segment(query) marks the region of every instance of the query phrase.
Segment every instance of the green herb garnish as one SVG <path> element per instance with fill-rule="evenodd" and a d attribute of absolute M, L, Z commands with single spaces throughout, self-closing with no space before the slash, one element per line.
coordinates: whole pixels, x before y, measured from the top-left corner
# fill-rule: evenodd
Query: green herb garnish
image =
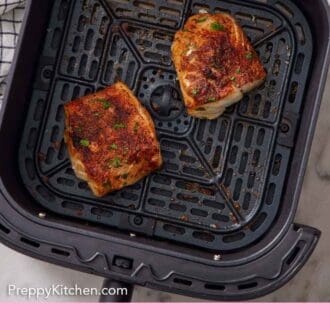
<path fill-rule="evenodd" d="M 137 134 L 139 126 L 139 124 L 140 123 L 136 122 L 133 129 L 134 133 Z"/>
<path fill-rule="evenodd" d="M 211 25 L 211 29 L 215 31 L 225 31 L 225 27 L 222 25 L 216 22 L 213 22 Z"/>
<path fill-rule="evenodd" d="M 241 69 L 239 67 L 236 71 L 237 74 L 240 74 L 241 73 Z"/>
<path fill-rule="evenodd" d="M 107 100 L 105 99 L 100 98 L 96 100 L 99 102 L 100 102 L 105 110 L 111 107 L 112 104 Z"/>
<path fill-rule="evenodd" d="M 191 92 L 193 96 L 194 95 L 195 96 L 199 94 L 199 91 L 197 89 L 193 89 Z"/>
<path fill-rule="evenodd" d="M 117 157 L 113 159 L 113 165 L 116 169 L 117 168 L 121 167 L 121 160 Z"/>
<path fill-rule="evenodd" d="M 215 102 L 216 100 L 216 98 L 214 97 L 210 97 L 210 99 L 209 97 L 207 101 L 210 102 Z"/>
<path fill-rule="evenodd" d="M 110 145 L 110 149 L 115 150 L 119 149 L 118 148 L 117 144 L 113 143 Z"/>
<path fill-rule="evenodd" d="M 208 18 L 209 17 L 204 16 L 206 17 L 202 17 L 196 20 L 197 23 L 201 23 L 206 21 Z"/>
<path fill-rule="evenodd" d="M 114 129 L 119 129 L 126 128 L 126 125 L 123 123 L 117 123 L 114 125 Z"/>
<path fill-rule="evenodd" d="M 110 168 L 112 167 L 116 168 L 120 168 L 121 166 L 121 160 L 117 157 L 116 157 L 108 163 L 108 167 Z"/>
<path fill-rule="evenodd" d="M 231 81 L 235 81 L 236 80 L 236 76 L 235 78 L 234 76 L 230 78 Z"/>
<path fill-rule="evenodd" d="M 246 58 L 249 60 L 252 60 L 254 56 L 252 52 L 250 52 L 246 54 Z"/>
<path fill-rule="evenodd" d="M 85 147 L 89 147 L 90 143 L 88 139 L 81 139 L 80 141 L 80 145 Z"/>

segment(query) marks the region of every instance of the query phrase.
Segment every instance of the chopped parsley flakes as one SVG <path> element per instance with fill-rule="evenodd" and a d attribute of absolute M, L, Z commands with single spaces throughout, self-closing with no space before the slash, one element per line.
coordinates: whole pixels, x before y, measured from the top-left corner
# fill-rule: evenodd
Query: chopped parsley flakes
<path fill-rule="evenodd" d="M 202 17 L 196 20 L 197 23 L 201 23 L 205 22 L 208 18 L 209 17 L 206 16 Z"/>
<path fill-rule="evenodd" d="M 119 149 L 118 148 L 117 144 L 113 143 L 110 145 L 110 149 L 115 150 Z"/>
<path fill-rule="evenodd" d="M 121 167 L 121 160 L 117 157 L 113 159 L 113 165 L 116 169 L 117 168 Z"/>
<path fill-rule="evenodd" d="M 199 94 L 199 91 L 197 89 L 193 89 L 191 92 L 193 96 L 194 95 L 195 96 Z"/>
<path fill-rule="evenodd" d="M 115 124 L 114 125 L 114 129 L 121 129 L 126 128 L 126 125 L 123 123 L 117 123 Z"/>
<path fill-rule="evenodd" d="M 121 162 L 120 158 L 116 157 L 115 158 L 111 160 L 108 164 L 109 169 L 110 168 L 112 167 L 116 168 L 120 168 L 121 166 Z"/>
<path fill-rule="evenodd" d="M 139 126 L 139 124 L 140 123 L 136 122 L 135 123 L 133 130 L 135 134 L 137 134 Z"/>
<path fill-rule="evenodd" d="M 102 104 L 102 105 L 105 110 L 111 107 L 112 103 L 107 100 L 102 98 L 97 99 L 98 102 Z"/>
<path fill-rule="evenodd" d="M 90 143 L 88 139 L 81 139 L 80 141 L 80 145 L 85 147 L 89 147 Z"/>
<path fill-rule="evenodd" d="M 207 101 L 210 102 L 215 102 L 216 100 L 216 98 L 214 97 L 210 97 L 210 99 L 209 97 Z"/>
<path fill-rule="evenodd" d="M 252 52 L 250 52 L 246 54 L 246 58 L 249 60 L 252 60 L 254 56 Z"/>
<path fill-rule="evenodd" d="M 222 25 L 216 22 L 213 22 L 211 25 L 211 29 L 215 31 L 225 31 L 225 27 Z"/>

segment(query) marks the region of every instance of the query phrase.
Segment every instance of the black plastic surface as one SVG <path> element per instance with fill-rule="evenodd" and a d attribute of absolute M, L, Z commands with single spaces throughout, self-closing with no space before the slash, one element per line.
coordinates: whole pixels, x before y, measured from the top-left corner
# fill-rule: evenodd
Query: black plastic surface
<path fill-rule="evenodd" d="M 184 260 L 184 254 L 162 253 L 156 250 L 147 250 L 140 245 L 133 246 L 124 239 L 116 239 L 111 242 L 111 247 L 109 251 L 109 243 L 104 240 L 98 240 L 97 250 L 93 250 L 95 239 L 91 242 L 91 246 L 80 246 L 78 251 L 76 247 L 81 238 L 81 234 L 71 234 L 72 243 L 64 242 L 68 237 L 63 237 L 64 241 L 58 246 L 61 237 L 52 243 L 49 238 L 45 241 L 39 238 L 31 238 L 26 241 L 26 233 L 22 236 L 7 220 L 0 216 L 0 238 L 2 242 L 12 248 L 29 255 L 46 261 L 114 279 L 115 286 L 106 280 L 104 286 L 116 288 L 119 282 L 132 283 L 156 289 L 205 299 L 235 301 L 252 299 L 263 296 L 279 288 L 291 280 L 306 262 L 314 250 L 321 233 L 310 227 L 291 227 L 285 234 L 279 244 L 273 246 L 271 250 L 264 253 L 262 257 L 248 262 L 227 267 L 220 261 L 197 258 L 192 261 Z M 125 269 L 112 265 L 118 254 L 135 258 L 131 269 Z M 126 296 L 103 296 L 100 301 L 104 302 L 129 301 L 130 295 Z M 133 287 L 129 284 L 124 284 L 120 287 L 127 287 L 130 294 Z"/>
<path fill-rule="evenodd" d="M 126 303 L 131 301 L 133 293 L 134 288 L 133 285 L 120 282 L 109 279 L 105 279 L 101 290 L 101 295 L 99 301 L 99 302 L 104 303 Z M 110 294 L 116 290 L 118 294 Z"/>
<path fill-rule="evenodd" d="M 127 232 L 93 222 L 72 221 L 78 217 L 70 217 L 52 212 L 37 202 L 25 188 L 18 170 L 17 153 L 28 113 L 28 106 L 33 99 L 32 92 L 32 83 L 36 74 L 37 62 L 43 48 L 52 4 L 58 1 L 27 0 L 26 14 L 13 65 L 8 81 L 8 88 L 0 115 L 0 145 L 2 152 L 0 167 L 0 241 L 18 251 L 42 260 L 121 281 L 201 298 L 220 300 L 239 300 L 252 299 L 274 291 L 289 281 L 303 266 L 316 246 L 320 233 L 312 228 L 292 225 L 297 207 L 316 123 L 329 63 L 329 40 L 330 22 L 329 7 L 325 0 L 311 1 L 294 1 L 300 8 L 293 11 L 294 17 L 301 10 L 307 18 L 312 31 L 314 45 L 312 65 L 298 123 L 296 143 L 292 150 L 280 207 L 275 220 L 265 236 L 242 249 L 224 252 L 197 248 L 190 244 L 181 245 L 174 240 L 158 240 L 152 235 L 154 228 L 152 224 L 138 230 L 150 235 L 141 234 L 131 235 Z M 294 26 L 295 19 L 286 6 L 287 0 L 284 6 L 278 8 L 290 23 Z M 276 1 L 260 1 L 260 6 L 271 11 Z M 141 224 L 141 219 L 137 217 L 134 224 Z M 236 3 L 251 4 L 244 1 Z"/>
<path fill-rule="evenodd" d="M 24 183 L 34 198 L 47 209 L 64 215 L 112 226 L 126 230 L 215 250 L 228 251 L 244 247 L 260 238 L 269 229 L 278 214 L 293 147 L 300 118 L 301 106 L 312 56 L 313 44 L 310 29 L 303 15 L 289 2 L 264 5 L 257 2 L 211 1 L 179 1 L 168 3 L 164 1 L 133 1 L 67 0 L 55 2 L 39 62 L 20 151 L 20 168 Z M 64 121 L 63 104 L 112 83 L 120 78 L 132 88 L 154 118 L 165 162 L 163 169 L 135 185 L 101 199 L 94 197 L 85 183 L 77 179 L 71 168 L 63 139 Z M 182 26 L 187 18 L 202 9 L 212 12 L 228 12 L 235 16 L 257 49 L 268 72 L 267 81 L 257 90 L 245 96 L 242 102 L 228 110 L 226 115 L 214 121 L 202 121 L 188 117 L 185 111 L 172 62 L 170 48 L 174 33 Z M 292 16 L 290 22 L 286 16 L 289 12 Z"/>

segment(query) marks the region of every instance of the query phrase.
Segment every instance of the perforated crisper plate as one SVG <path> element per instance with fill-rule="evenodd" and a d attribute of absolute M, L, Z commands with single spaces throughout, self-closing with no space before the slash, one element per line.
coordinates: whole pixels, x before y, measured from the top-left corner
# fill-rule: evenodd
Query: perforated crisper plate
<path fill-rule="evenodd" d="M 299 121 L 300 111 L 312 53 L 310 30 L 303 16 L 290 2 L 268 1 L 267 5 L 262 2 L 243 1 L 145 0 L 141 1 L 119 0 L 57 0 L 54 4 L 38 66 L 19 156 L 21 173 L 26 186 L 36 200 L 47 209 L 65 216 L 96 222 L 126 230 L 215 250 L 227 251 L 243 247 L 261 237 L 275 220 L 279 209 Z M 113 83 L 117 79 L 121 79 L 129 85 L 154 118 L 165 162 L 163 169 L 135 185 L 101 199 L 95 198 L 85 183 L 77 179 L 71 168 L 63 139 L 64 121 L 63 103 L 89 93 Z M 267 80 L 262 87 L 244 97 L 242 102 L 228 110 L 224 116 L 214 121 L 202 121 L 188 117 L 185 111 L 172 62 L 170 48 L 175 33 L 190 15 L 204 8 L 210 12 L 227 11 L 237 18 L 259 53 L 268 73 Z"/>

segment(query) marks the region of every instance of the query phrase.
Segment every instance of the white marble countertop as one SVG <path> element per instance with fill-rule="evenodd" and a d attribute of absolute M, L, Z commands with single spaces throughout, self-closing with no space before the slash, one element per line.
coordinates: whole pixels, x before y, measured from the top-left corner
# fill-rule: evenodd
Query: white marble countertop
<path fill-rule="evenodd" d="M 330 195 L 330 76 L 329 73 L 328 82 L 323 100 L 318 124 L 306 175 L 299 207 L 296 217 L 296 222 L 317 228 L 322 231 L 322 236 L 316 250 L 307 264 L 295 278 L 283 288 L 268 296 L 258 300 L 266 302 L 275 301 L 297 301 L 301 302 L 310 301 L 330 302 L 330 266 L 328 258 L 330 247 L 330 223 L 329 219 Z M 80 287 L 101 287 L 103 279 L 98 277 L 59 267 L 27 257 L 11 250 L 0 244 L 0 301 L 26 301 L 26 298 L 8 296 L 7 291 L 8 284 L 14 284 L 19 287 L 49 287 L 54 284 L 61 284 L 71 287 L 76 284 Z M 137 287 L 133 297 L 133 301 L 199 301 L 189 298 L 155 291 L 143 288 Z M 54 296 L 46 300 L 51 302 L 58 301 L 64 302 L 73 301 L 97 301 L 98 297 L 62 297 Z"/>

